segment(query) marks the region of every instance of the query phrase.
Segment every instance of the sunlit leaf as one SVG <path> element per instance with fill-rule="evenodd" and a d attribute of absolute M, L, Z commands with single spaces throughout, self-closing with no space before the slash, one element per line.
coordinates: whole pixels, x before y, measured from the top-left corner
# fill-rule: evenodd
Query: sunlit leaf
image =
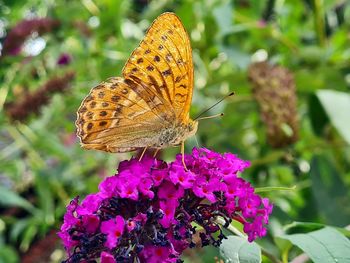
<path fill-rule="evenodd" d="M 350 143 L 350 123 L 349 119 L 350 107 L 350 96 L 348 93 L 331 90 L 321 90 L 317 92 L 317 96 L 326 113 L 330 120 L 330 121 L 342 136 L 349 145 Z"/>
<path fill-rule="evenodd" d="M 227 239 L 224 239 L 220 247 L 220 252 L 221 256 L 225 258 L 226 262 L 237 263 L 257 263 L 261 262 L 261 251 L 259 246 L 254 242 L 250 243 L 244 238 L 230 235 Z"/>
<path fill-rule="evenodd" d="M 284 235 L 279 237 L 288 240 L 308 254 L 312 261 L 316 263 L 328 263 L 332 262 L 337 263 L 343 262 L 342 263 L 350 262 L 350 241 L 338 231 L 330 227 L 325 227 L 325 228 L 305 234 Z"/>

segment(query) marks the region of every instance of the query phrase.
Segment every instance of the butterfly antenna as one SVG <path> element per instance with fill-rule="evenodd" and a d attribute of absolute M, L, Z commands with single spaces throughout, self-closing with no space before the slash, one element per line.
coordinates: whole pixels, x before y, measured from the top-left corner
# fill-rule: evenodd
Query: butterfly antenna
<path fill-rule="evenodd" d="M 223 116 L 223 113 L 212 116 L 200 118 L 200 119 L 198 118 L 213 108 L 224 100 L 231 96 L 235 94 L 236 93 L 232 92 L 226 95 L 210 107 L 199 114 L 194 120 L 199 120 L 206 119 L 219 116 Z"/>
<path fill-rule="evenodd" d="M 219 113 L 221 114 L 217 114 L 210 116 L 208 116 L 200 118 L 196 118 L 195 120 L 199 121 L 200 120 L 209 119 L 213 118 L 220 117 L 224 116 L 224 113 Z"/>

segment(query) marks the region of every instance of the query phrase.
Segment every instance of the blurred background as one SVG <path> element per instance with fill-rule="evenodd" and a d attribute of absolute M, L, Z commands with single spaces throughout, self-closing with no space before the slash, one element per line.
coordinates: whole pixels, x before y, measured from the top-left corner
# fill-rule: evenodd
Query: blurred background
<path fill-rule="evenodd" d="M 95 192 L 101 179 L 114 174 L 119 160 L 130 158 L 131 154 L 111 154 L 81 149 L 75 134 L 76 112 L 82 100 L 95 85 L 109 77 L 120 75 L 122 67 L 133 49 L 137 46 L 151 22 L 162 12 L 173 11 L 180 17 L 191 38 L 195 71 L 195 86 L 190 116 L 196 115 L 232 90 L 236 94 L 211 110 L 208 115 L 224 112 L 224 117 L 201 122 L 196 137 L 199 145 L 220 152 L 231 151 L 253 164 L 242 176 L 258 187 L 271 186 L 296 187 L 289 191 L 269 191 L 261 194 L 270 198 L 275 205 L 267 237 L 257 241 L 278 257 L 280 252 L 276 247 L 274 236 L 285 232 L 284 227 L 293 222 L 311 222 L 342 227 L 350 225 L 350 29 L 350 5 L 349 1 L 313 0 L 276 0 L 146 1 L 80 0 L 75 1 L 53 0 L 1 0 L 0 5 L 0 255 L 0 262 L 58 262 L 66 257 L 56 233 L 60 226 L 65 207 L 74 196 Z M 185 262 L 215 262 L 214 257 L 219 255 L 218 249 L 192 250 L 184 255 Z M 179 149 L 175 148 L 162 151 L 162 158 L 172 160 Z M 186 143 L 187 152 L 198 143 L 192 139 Z M 296 249 L 289 253 L 296 255 L 301 252 Z"/>

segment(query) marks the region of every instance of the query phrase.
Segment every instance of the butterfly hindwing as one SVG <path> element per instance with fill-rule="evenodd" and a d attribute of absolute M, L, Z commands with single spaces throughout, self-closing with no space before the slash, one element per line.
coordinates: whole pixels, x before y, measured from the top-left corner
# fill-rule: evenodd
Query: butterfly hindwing
<path fill-rule="evenodd" d="M 110 149 L 118 147 L 120 148 L 139 147 L 143 143 L 141 139 L 147 141 L 148 137 L 151 137 L 168 124 L 166 120 L 173 121 L 175 116 L 171 115 L 155 110 L 155 106 L 158 101 L 149 95 L 141 92 L 144 88 L 141 84 L 129 81 L 119 77 L 111 78 L 92 89 L 89 94 L 83 101 L 78 111 L 78 118 L 76 123 L 78 130 L 77 134 L 81 139 L 83 147 L 96 149 L 97 145 L 109 145 Z"/>

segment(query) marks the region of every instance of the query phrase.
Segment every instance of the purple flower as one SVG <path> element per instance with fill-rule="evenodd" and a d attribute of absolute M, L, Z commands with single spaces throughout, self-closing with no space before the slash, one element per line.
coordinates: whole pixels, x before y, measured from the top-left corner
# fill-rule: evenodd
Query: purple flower
<path fill-rule="evenodd" d="M 67 211 L 64 216 L 64 222 L 61 228 L 62 230 L 66 230 L 69 229 L 78 223 L 79 220 L 75 217 L 74 213 L 78 206 L 78 204 L 79 198 L 77 197 L 73 199 L 67 207 Z"/>
<path fill-rule="evenodd" d="M 82 216 L 82 222 L 85 227 L 87 232 L 90 233 L 96 233 L 94 232 L 98 229 L 100 221 L 99 217 L 96 215 L 86 215 Z"/>
<path fill-rule="evenodd" d="M 169 172 L 169 178 L 171 182 L 175 185 L 177 184 L 181 185 L 184 189 L 187 189 L 192 187 L 195 179 L 195 175 L 190 171 L 185 171 L 183 168 L 183 164 L 177 164 L 172 166 Z"/>
<path fill-rule="evenodd" d="M 162 186 L 163 187 L 159 188 L 158 195 L 159 199 L 164 200 L 170 200 L 174 199 L 176 200 L 184 195 L 184 189 L 180 187 L 176 187 L 175 185 L 168 181 L 165 181 L 162 185 Z"/>
<path fill-rule="evenodd" d="M 267 198 L 262 198 L 254 193 L 254 189 L 250 183 L 239 177 L 239 173 L 249 166 L 249 162 L 242 160 L 230 153 L 221 154 L 205 149 L 198 149 L 194 148 L 191 155 L 185 155 L 185 161 L 188 171 L 184 169 L 181 155 L 177 155 L 175 162 L 168 163 L 145 156 L 140 162 L 136 159 L 121 162 L 116 175 L 105 179 L 99 186 L 99 193 L 88 195 L 79 205 L 78 198 L 73 199 L 67 209 L 59 235 L 63 242 L 69 256 L 65 262 L 88 262 L 100 258 L 101 262 L 182 262 L 179 258 L 181 254 L 186 248 L 195 246 L 193 236 L 196 232 L 193 223 L 200 225 L 203 230 L 199 235 L 202 246 L 210 245 L 219 246 L 224 236 L 221 225 L 216 222 L 217 216 L 221 216 L 228 225 L 233 219 L 241 223 L 249 241 L 253 240 L 266 234 L 266 226 L 273 207 Z"/>
<path fill-rule="evenodd" d="M 151 178 L 142 178 L 140 181 L 139 186 L 138 184 L 138 189 L 142 194 L 150 199 L 153 199 L 154 195 L 154 193 L 151 189 L 153 185 L 153 182 Z"/>
<path fill-rule="evenodd" d="M 163 227 L 168 228 L 174 223 L 176 222 L 175 219 L 175 214 L 176 208 L 178 205 L 178 201 L 175 199 L 171 199 L 164 201 L 160 201 L 160 205 L 159 203 L 160 208 L 163 213 L 163 215 L 159 222 Z"/>
<path fill-rule="evenodd" d="M 61 54 L 57 61 L 57 64 L 60 65 L 66 65 L 70 64 L 71 60 L 71 56 L 69 54 L 65 53 L 64 53 L 62 54 Z"/>
<path fill-rule="evenodd" d="M 118 243 L 119 238 L 123 235 L 125 223 L 124 218 L 121 216 L 116 216 L 116 218 L 114 219 L 110 219 L 107 221 L 102 222 L 101 227 L 101 232 L 107 235 L 107 240 L 105 244 L 108 248 L 112 249 L 115 248 Z"/>
<path fill-rule="evenodd" d="M 175 257 L 171 258 L 172 255 L 174 255 L 174 251 L 170 248 L 166 247 L 148 246 L 146 247 L 145 247 L 140 255 L 140 257 L 142 261 L 140 262 L 157 263 L 168 263 L 177 262 L 177 258 Z M 177 254 L 176 251 L 175 254 Z"/>
<path fill-rule="evenodd" d="M 73 228 L 77 225 L 79 224 L 79 220 L 75 217 L 74 213 L 78 205 L 78 197 L 74 198 L 67 207 L 67 211 L 64 216 L 64 222 L 61 227 L 61 231 L 57 234 L 63 241 L 64 246 L 69 253 L 68 253 L 70 256 L 70 249 L 80 243 L 76 240 L 73 240 L 72 236 L 69 234 L 69 230 Z"/>
<path fill-rule="evenodd" d="M 49 18 L 35 18 L 29 19 L 22 20 L 15 25 L 10 31 L 6 37 L 3 44 L 3 55 L 18 55 L 22 48 L 22 46 L 25 41 L 33 32 L 37 32 L 39 36 L 49 32 L 50 32 L 59 26 L 60 22 L 56 20 Z"/>
<path fill-rule="evenodd" d="M 102 198 L 97 194 L 88 194 L 82 202 L 80 206 L 77 206 L 76 210 L 79 215 L 88 215 L 96 211 L 100 205 L 102 200 Z"/>
<path fill-rule="evenodd" d="M 138 194 L 139 196 L 138 187 L 140 180 L 140 178 L 132 175 L 132 172 L 125 170 L 120 173 L 119 176 L 116 176 L 116 179 L 118 187 L 117 189 L 120 197 L 122 198 L 126 198 L 134 200 L 138 200 Z"/>
<path fill-rule="evenodd" d="M 101 254 L 101 261 L 99 262 L 104 263 L 116 263 L 116 261 L 113 256 L 113 255 L 108 253 L 108 252 L 103 251 Z"/>
<path fill-rule="evenodd" d="M 255 217 L 261 204 L 261 199 L 258 195 L 254 194 L 250 194 L 245 197 L 246 198 L 241 198 L 238 203 L 240 208 L 242 209 L 242 213 L 244 217 L 249 218 Z"/>
<path fill-rule="evenodd" d="M 98 188 L 100 192 L 97 194 L 103 198 L 110 198 L 117 195 L 116 188 L 117 190 L 117 185 L 119 182 L 114 176 L 106 178 L 104 181 L 103 180 L 100 184 Z"/>
<path fill-rule="evenodd" d="M 201 198 L 205 198 L 209 200 L 211 203 L 215 203 L 216 202 L 216 198 L 214 192 L 215 189 L 213 184 L 209 182 L 207 182 L 204 178 L 200 177 L 196 182 L 195 186 L 193 187 L 193 191 L 196 196 Z"/>
<path fill-rule="evenodd" d="M 262 198 L 262 202 L 264 207 L 264 209 L 261 209 L 259 210 L 260 212 L 263 216 L 263 220 L 265 224 L 268 224 L 269 220 L 269 216 L 272 212 L 273 208 L 273 206 L 270 202 L 268 198 Z"/>
<path fill-rule="evenodd" d="M 264 220 L 262 216 L 258 216 L 252 221 L 254 222 L 248 222 L 244 223 L 244 233 L 245 231 L 248 235 L 248 241 L 250 242 L 254 241 L 257 237 L 264 237 L 262 236 L 266 235 L 266 230 L 263 226 L 263 220 Z"/>

